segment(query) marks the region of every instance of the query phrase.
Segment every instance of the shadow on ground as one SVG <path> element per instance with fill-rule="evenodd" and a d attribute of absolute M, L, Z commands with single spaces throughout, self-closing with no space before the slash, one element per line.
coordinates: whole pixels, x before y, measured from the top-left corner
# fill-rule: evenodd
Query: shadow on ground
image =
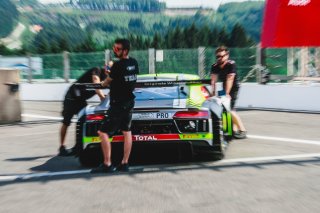
<path fill-rule="evenodd" d="M 162 172 L 178 174 L 180 171 L 197 170 L 206 170 L 209 172 L 223 172 L 227 170 L 239 168 L 252 168 L 260 170 L 264 170 L 276 166 L 282 166 L 287 165 L 299 167 L 303 167 L 311 165 L 315 165 L 320 166 L 320 157 L 312 157 L 310 158 L 301 160 L 274 160 L 259 162 L 235 162 L 229 163 L 217 164 L 213 162 L 190 162 L 170 164 L 164 164 L 148 166 L 133 166 L 129 173 L 118 172 L 105 174 L 90 174 L 90 170 L 86 169 L 81 170 L 76 173 L 56 173 L 52 172 L 51 175 L 41 176 L 27 177 L 27 175 L 21 175 L 14 179 L 10 180 L 6 180 L 0 179 L 0 186 L 15 184 L 21 184 L 31 182 L 40 182 L 40 183 L 60 180 L 81 179 L 91 180 L 92 179 L 103 176 L 107 178 L 110 176 L 123 175 L 130 177 L 135 178 L 136 175 L 150 173 L 150 174 Z M 68 168 L 68 166 L 75 168 L 74 159 L 70 159 L 62 162 L 67 162 L 65 167 L 61 168 L 61 157 L 54 157 L 48 161 L 44 164 L 40 166 L 31 169 L 46 170 L 50 167 L 53 171 L 59 160 L 59 170 Z M 1 177 L 7 177 L 5 176 L 0 176 Z"/>

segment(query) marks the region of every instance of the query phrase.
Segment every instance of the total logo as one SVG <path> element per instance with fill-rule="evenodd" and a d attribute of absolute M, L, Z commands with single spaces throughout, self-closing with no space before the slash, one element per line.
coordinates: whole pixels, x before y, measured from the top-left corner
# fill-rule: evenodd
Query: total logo
<path fill-rule="evenodd" d="M 149 141 L 158 140 L 158 138 L 153 135 L 144 135 L 146 136 L 138 135 L 134 135 L 133 137 L 135 141 Z"/>
<path fill-rule="evenodd" d="M 308 5 L 311 1 L 312 0 L 289 0 L 289 1 L 288 5 L 291 6 L 289 5 L 294 6 L 304 6 Z"/>

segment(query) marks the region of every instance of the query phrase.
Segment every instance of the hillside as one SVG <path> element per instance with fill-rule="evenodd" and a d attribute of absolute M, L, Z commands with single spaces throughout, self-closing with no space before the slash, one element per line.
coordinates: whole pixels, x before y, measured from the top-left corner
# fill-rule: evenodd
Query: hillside
<path fill-rule="evenodd" d="M 19 14 L 18 10 L 17 9 L 13 3 L 9 0 L 1 0 L 0 3 L 0 27 L 1 25 L 0 32 L 0 38 L 3 38 L 9 35 L 13 30 L 18 22 Z"/>
<path fill-rule="evenodd" d="M 212 10 L 194 9 L 188 11 L 184 10 L 165 10 L 165 5 L 161 4 L 157 4 L 157 0 L 145 1 L 147 0 L 136 0 L 138 1 L 126 0 L 117 1 L 111 0 L 74 0 L 67 4 L 61 5 L 48 5 L 34 4 L 35 0 L 27 0 L 22 5 L 21 1 L 14 1 L 19 10 L 20 15 L 17 19 L 28 28 L 23 34 L 23 48 L 30 52 L 42 53 L 51 52 L 61 52 L 61 50 L 78 51 L 86 51 L 101 50 L 111 45 L 115 37 L 124 36 L 136 39 L 137 49 L 146 47 L 154 42 L 155 36 L 165 39 L 174 31 L 177 33 L 187 33 L 193 24 L 199 33 L 208 33 L 208 35 L 215 35 L 215 33 L 221 31 L 224 36 L 233 37 L 230 35 L 236 26 L 251 42 L 246 43 L 258 42 L 260 38 L 260 31 L 264 6 L 264 2 L 260 1 L 236 3 L 229 3 L 220 6 L 217 11 Z M 0 34 L 7 35 L 11 32 L 15 24 L 11 24 L 12 28 L 6 30 L 0 29 Z M 200 45 L 211 45 L 216 43 L 204 42 L 200 40 L 194 43 Z M 8 23 L 17 23 L 14 18 L 13 21 L 4 20 Z M 182 44 L 177 47 L 190 47 L 190 45 L 185 46 Z M 199 39 L 205 35 L 201 35 L 196 39 Z"/>

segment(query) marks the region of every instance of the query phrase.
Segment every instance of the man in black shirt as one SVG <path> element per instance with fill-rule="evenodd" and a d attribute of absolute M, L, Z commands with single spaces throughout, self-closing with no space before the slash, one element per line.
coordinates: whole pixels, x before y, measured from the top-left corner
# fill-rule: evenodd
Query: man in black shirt
<path fill-rule="evenodd" d="M 71 120 L 74 115 L 79 113 L 81 109 L 88 105 L 86 100 L 92 97 L 97 94 L 102 101 L 105 97 L 104 93 L 100 89 L 94 90 L 80 90 L 73 85 L 67 90 L 63 104 L 63 109 L 62 114 L 63 118 L 62 125 L 60 131 L 60 141 L 59 156 L 68 156 L 75 155 L 77 151 L 77 147 L 75 146 L 71 149 L 65 149 L 65 141 L 67 130 L 71 123 Z M 99 68 L 95 67 L 85 72 L 75 83 L 99 83 L 107 77 L 105 71 Z"/>
<path fill-rule="evenodd" d="M 217 48 L 215 52 L 216 56 L 216 63 L 212 65 L 211 70 L 211 82 L 213 95 L 216 95 L 216 83 L 218 79 L 223 82 L 223 88 L 225 92 L 227 97 L 231 98 L 231 113 L 233 120 L 234 125 L 233 129 L 234 133 L 234 137 L 240 139 L 246 138 L 246 130 L 240 118 L 235 111 L 234 107 L 237 98 L 240 85 L 238 77 L 236 70 L 236 66 L 235 61 L 229 59 L 229 52 L 227 48 L 223 46 Z"/>
<path fill-rule="evenodd" d="M 114 62 L 109 76 L 106 80 L 102 82 L 102 86 L 110 86 L 110 107 L 102 125 L 98 133 L 101 140 L 101 145 L 103 153 L 104 159 L 103 163 L 99 167 L 92 170 L 92 173 L 105 172 L 114 172 L 116 169 L 112 164 L 111 159 L 111 149 L 110 138 L 119 130 L 121 130 L 124 137 L 124 152 L 122 162 L 117 169 L 123 171 L 128 171 L 129 167 L 128 162 L 130 155 L 132 144 L 131 122 L 132 116 L 132 110 L 134 106 L 134 99 L 135 97 L 133 93 L 134 87 L 139 71 L 138 63 L 135 59 L 128 56 L 130 49 L 130 42 L 126 39 L 117 39 L 113 47 L 113 51 L 115 56 L 121 60 Z"/>

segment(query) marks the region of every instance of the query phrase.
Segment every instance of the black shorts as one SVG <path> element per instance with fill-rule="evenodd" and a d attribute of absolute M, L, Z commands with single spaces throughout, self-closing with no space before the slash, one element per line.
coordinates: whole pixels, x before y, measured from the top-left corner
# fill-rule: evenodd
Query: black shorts
<path fill-rule="evenodd" d="M 134 100 L 118 103 L 112 103 L 107 113 L 107 117 L 104 120 L 100 129 L 100 131 L 107 133 L 110 137 L 111 137 L 117 133 L 117 131 L 131 131 L 132 112 L 134 105 Z"/>
<path fill-rule="evenodd" d="M 87 104 L 88 103 L 84 100 L 78 100 L 70 99 L 66 98 L 63 103 L 63 109 L 62 114 L 63 118 L 62 123 L 68 126 L 71 124 L 71 120 L 74 115 L 79 113 L 81 109 L 83 109 Z"/>
<path fill-rule="evenodd" d="M 231 100 L 230 106 L 232 110 L 234 109 L 236 101 L 238 97 L 238 91 L 240 90 L 236 89 L 238 90 L 234 90 L 230 92 Z"/>

